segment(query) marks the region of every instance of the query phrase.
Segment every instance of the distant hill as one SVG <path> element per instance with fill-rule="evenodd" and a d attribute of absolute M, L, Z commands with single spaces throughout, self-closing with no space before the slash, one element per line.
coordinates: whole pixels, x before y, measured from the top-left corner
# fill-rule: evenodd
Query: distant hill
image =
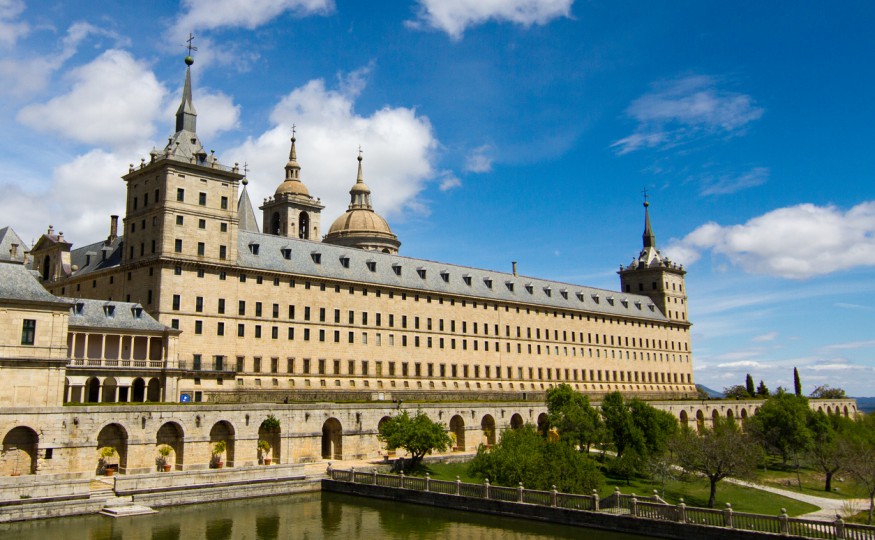
<path fill-rule="evenodd" d="M 721 399 L 725 397 L 723 393 L 717 391 L 700 384 L 696 384 L 697 389 L 707 394 L 710 398 L 715 399 Z"/>
<path fill-rule="evenodd" d="M 875 397 L 858 397 L 854 398 L 857 402 L 858 408 L 861 412 L 867 413 L 871 413 L 875 412 Z"/>

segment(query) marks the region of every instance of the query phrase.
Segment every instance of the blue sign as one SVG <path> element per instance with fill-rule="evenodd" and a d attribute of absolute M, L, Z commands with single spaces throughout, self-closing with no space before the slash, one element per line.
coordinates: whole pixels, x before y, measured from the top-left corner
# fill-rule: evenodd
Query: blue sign
<path fill-rule="evenodd" d="M 180 402 L 184 403 L 188 403 L 192 401 L 192 397 L 190 393 L 182 393 L 180 397 Z"/>

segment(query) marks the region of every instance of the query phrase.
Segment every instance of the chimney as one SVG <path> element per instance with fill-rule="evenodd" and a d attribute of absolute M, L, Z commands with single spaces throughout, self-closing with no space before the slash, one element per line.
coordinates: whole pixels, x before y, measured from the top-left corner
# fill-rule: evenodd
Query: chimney
<path fill-rule="evenodd" d="M 513 275 L 515 276 L 519 275 L 517 273 L 517 263 L 516 261 L 512 261 L 512 267 Z"/>
<path fill-rule="evenodd" d="M 17 259 L 18 255 L 18 249 L 19 245 L 15 243 L 11 244 L 10 254 L 10 258 L 14 260 Z"/>
<path fill-rule="evenodd" d="M 107 239 L 107 244 L 111 244 L 117 237 L 118 227 L 118 215 L 111 215 L 110 233 Z"/>

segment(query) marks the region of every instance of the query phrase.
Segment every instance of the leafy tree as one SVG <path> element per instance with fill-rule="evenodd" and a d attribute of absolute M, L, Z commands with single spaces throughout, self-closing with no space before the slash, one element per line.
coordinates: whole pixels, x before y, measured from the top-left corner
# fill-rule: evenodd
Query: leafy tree
<path fill-rule="evenodd" d="M 846 394 L 844 390 L 840 388 L 833 388 L 828 385 L 822 385 L 816 387 L 814 391 L 810 395 L 811 398 L 818 399 L 842 399 L 846 397 Z"/>
<path fill-rule="evenodd" d="M 763 445 L 767 449 L 780 455 L 786 467 L 789 458 L 793 458 L 798 471 L 798 456 L 808 449 L 812 441 L 811 434 L 807 424 L 807 420 L 810 410 L 807 398 L 786 393 L 778 393 L 765 401 L 758 411 L 748 422 L 748 428 Z"/>
<path fill-rule="evenodd" d="M 723 389 L 723 393 L 726 398 L 742 399 L 746 399 L 751 397 L 747 390 L 746 386 L 740 385 L 734 385 L 732 386 L 726 387 Z"/>
<path fill-rule="evenodd" d="M 547 403 L 550 425 L 558 430 L 561 441 L 569 444 L 583 452 L 588 453 L 592 445 L 603 442 L 606 436 L 604 424 L 598 410 L 590 405 L 588 397 L 573 390 L 568 384 L 561 384 L 556 387 L 550 389 L 547 394 Z"/>
<path fill-rule="evenodd" d="M 415 416 L 411 417 L 406 410 L 400 414 L 391 417 L 379 427 L 378 439 L 386 444 L 387 448 L 391 450 L 403 447 L 411 456 L 410 470 L 415 469 L 425 455 L 433 451 L 445 451 L 452 443 L 451 437 L 447 434 L 445 425 L 441 423 L 432 421 L 424 412 L 418 410 Z"/>
<path fill-rule="evenodd" d="M 641 400 L 634 398 L 626 402 L 620 392 L 613 392 L 606 395 L 603 400 L 601 406 L 606 428 L 617 451 L 617 458 L 621 458 L 628 447 L 634 449 L 638 455 L 645 459 L 660 454 L 666 449 L 668 439 L 677 429 L 677 420 L 667 412 L 658 410 Z"/>
<path fill-rule="evenodd" d="M 643 447 L 643 435 L 634 424 L 630 413 L 620 392 L 612 392 L 605 395 L 601 404 L 601 411 L 607 432 L 611 441 L 616 449 L 617 457 L 620 458 L 627 447 Z"/>
<path fill-rule="evenodd" d="M 873 525 L 873 509 L 875 509 L 875 416 L 867 415 L 855 422 L 847 442 L 846 452 L 849 457 L 846 464 L 846 470 L 864 486 L 867 492 L 870 502 L 868 514 L 868 524 Z"/>
<path fill-rule="evenodd" d="M 794 392 L 796 396 L 802 396 L 802 386 L 801 381 L 798 370 L 795 366 L 794 368 Z"/>
<path fill-rule="evenodd" d="M 761 380 L 757 388 L 756 393 L 756 397 L 767 398 L 771 395 L 768 389 L 763 380 Z"/>
<path fill-rule="evenodd" d="M 705 429 L 698 435 L 691 429 L 685 426 L 672 440 L 671 447 L 678 465 L 688 472 L 704 475 L 710 481 L 710 489 L 708 507 L 714 508 L 716 500 L 716 490 L 718 482 L 727 477 L 742 477 L 750 475 L 756 466 L 758 451 L 756 444 L 748 435 L 744 434 L 732 418 L 714 418 L 713 426 Z"/>
<path fill-rule="evenodd" d="M 486 477 L 493 483 L 501 485 L 514 486 L 521 482 L 526 488 L 548 490 L 554 485 L 561 491 L 575 493 L 587 493 L 602 486 L 604 479 L 592 458 L 576 450 L 570 445 L 559 442 L 551 442 L 538 433 L 535 427 L 529 424 L 519 429 L 507 430 L 502 433 L 499 443 L 489 450 L 481 446 L 470 466 L 470 473 Z"/>
<path fill-rule="evenodd" d="M 750 374 L 746 374 L 746 390 L 749 397 L 755 396 L 756 392 L 753 378 Z"/>
<path fill-rule="evenodd" d="M 816 412 L 809 410 L 807 424 L 812 436 L 812 443 L 807 452 L 808 461 L 825 474 L 825 491 L 832 492 L 831 484 L 833 476 L 840 470 L 844 468 L 849 457 L 847 453 L 847 437 L 853 426 L 853 421 L 839 415 L 827 415 L 821 411 Z"/>

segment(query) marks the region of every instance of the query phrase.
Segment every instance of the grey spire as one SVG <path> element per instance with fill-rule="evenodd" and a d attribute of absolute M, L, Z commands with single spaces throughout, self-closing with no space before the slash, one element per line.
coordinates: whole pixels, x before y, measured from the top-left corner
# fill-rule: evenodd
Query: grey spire
<path fill-rule="evenodd" d="M 239 220 L 239 230 L 256 233 L 260 232 L 254 210 L 248 194 L 247 187 L 248 182 L 244 177 L 243 184 L 243 188 L 238 203 L 237 211 Z"/>
<path fill-rule="evenodd" d="M 176 113 L 176 132 L 185 130 L 194 133 L 196 132 L 196 119 L 197 115 L 196 110 L 193 104 L 191 86 L 191 81 L 190 64 L 187 57 L 186 62 L 188 64 L 181 103 Z"/>
<path fill-rule="evenodd" d="M 656 242 L 655 235 L 652 230 L 651 225 L 649 214 L 649 203 L 645 200 L 644 204 L 645 212 L 645 227 L 643 235 L 643 244 L 644 248 L 656 248 Z"/>

